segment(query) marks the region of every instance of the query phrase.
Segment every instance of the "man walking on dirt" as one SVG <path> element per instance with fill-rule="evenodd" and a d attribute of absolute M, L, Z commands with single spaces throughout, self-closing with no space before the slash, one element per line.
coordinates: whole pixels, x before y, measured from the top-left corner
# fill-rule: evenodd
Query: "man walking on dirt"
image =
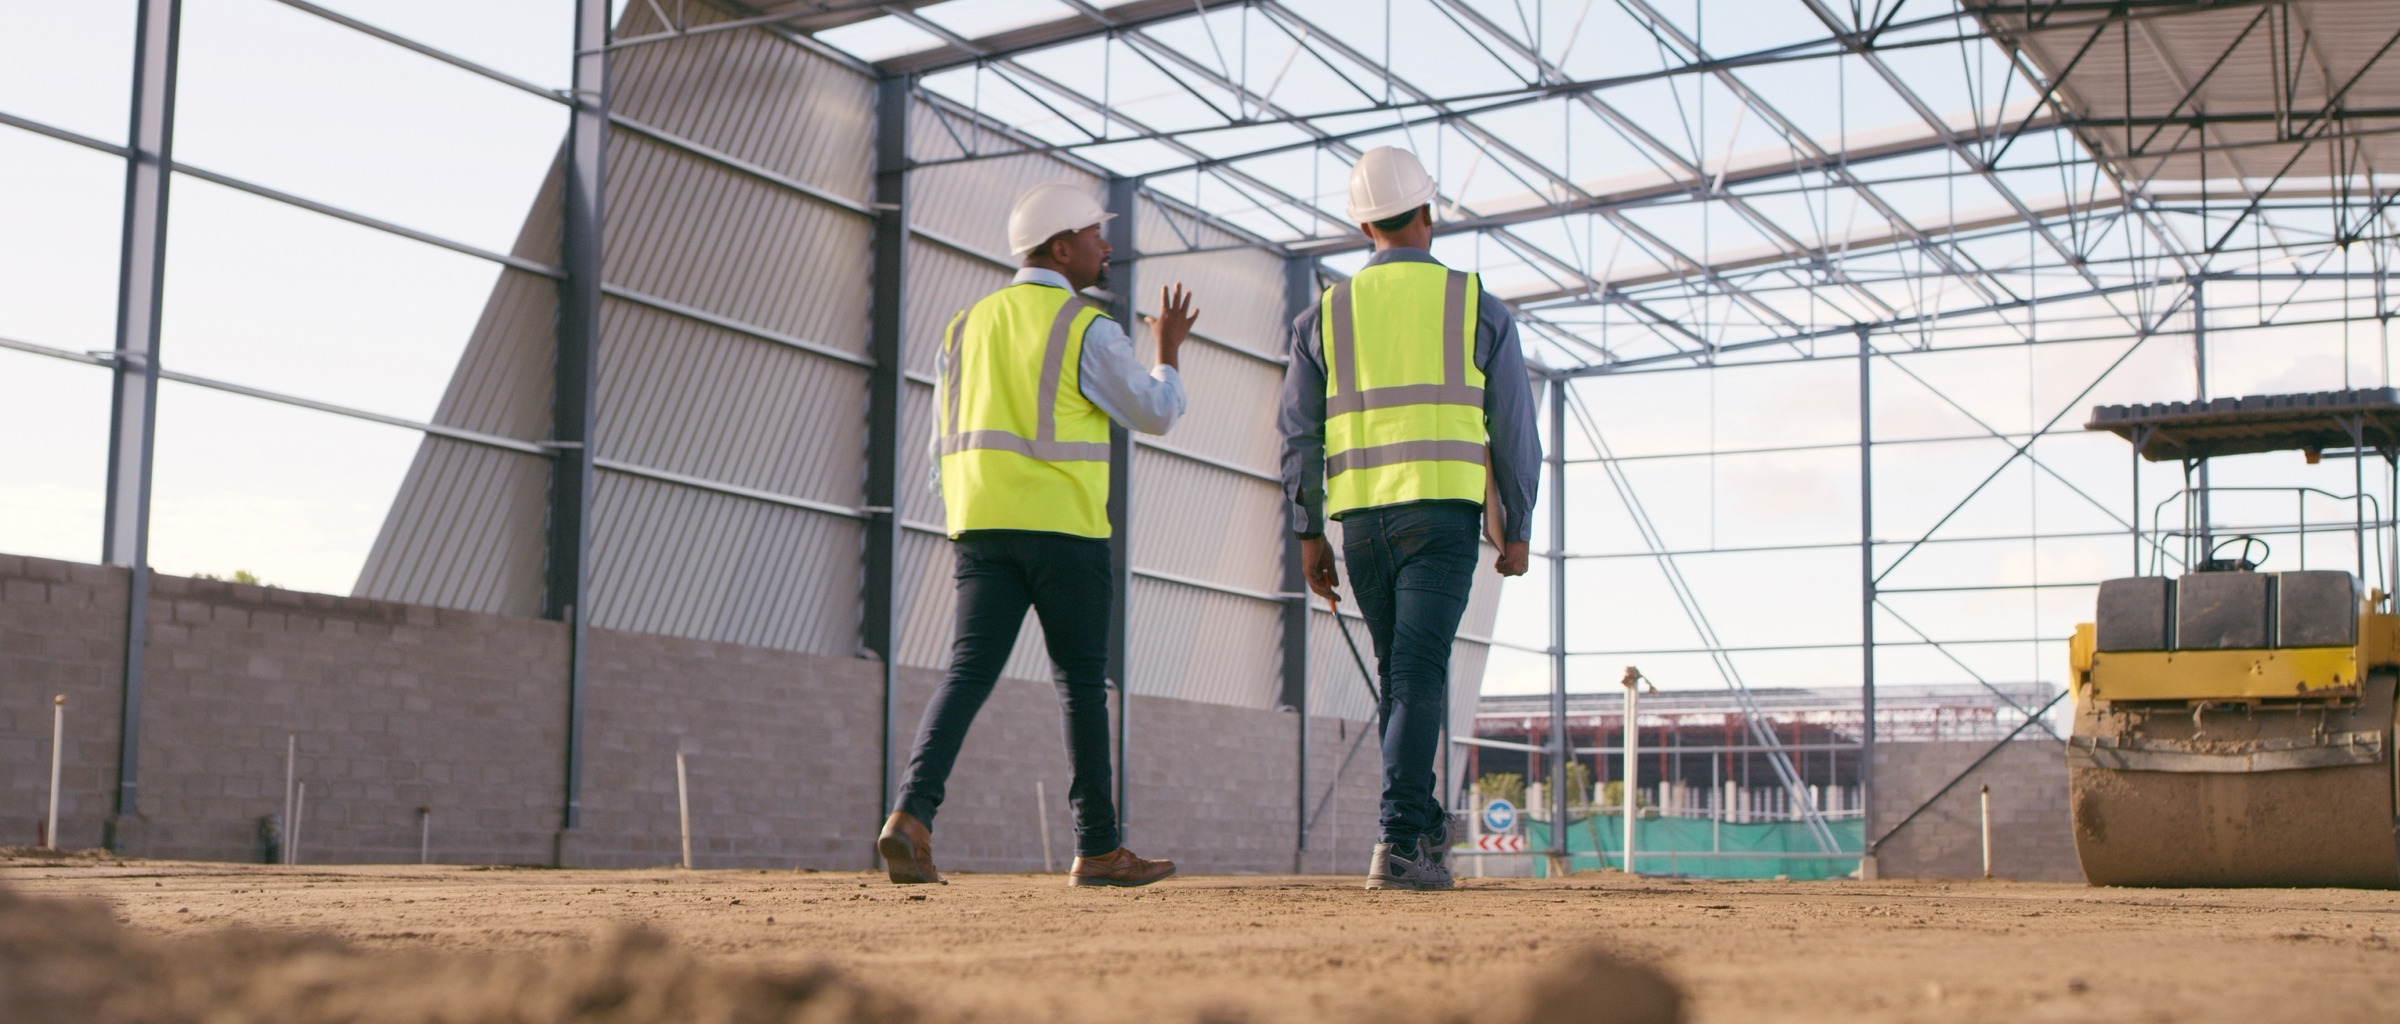
<path fill-rule="evenodd" d="M 1350 175 L 1348 213 L 1376 247 L 1364 270 L 1325 291 L 1317 304 L 1295 320 L 1279 423 L 1286 440 L 1281 467 L 1310 590 L 1332 602 L 1339 582 L 1322 519 L 1339 520 L 1355 601 L 1368 626 L 1378 664 L 1384 790 L 1367 888 L 1449 889 L 1447 812 L 1434 792 L 1433 765 L 1446 708 L 1451 653 L 1470 589 L 1487 502 L 1497 501 L 1500 553 L 1493 568 L 1504 577 L 1524 574 L 1540 456 L 1533 399 L 1513 319 L 1473 274 L 1448 269 L 1429 254 L 1435 185 L 1412 153 L 1384 146 L 1363 154 Z"/>
<path fill-rule="evenodd" d="M 1010 245 L 1024 263 L 1011 284 L 954 317 L 944 333 L 937 387 L 935 452 L 949 535 L 954 542 L 957 599 L 952 659 L 948 674 L 925 712 L 898 798 L 877 842 L 893 883 L 943 882 L 932 858 L 931 828 L 964 737 L 1013 649 L 1029 606 L 1040 616 L 1065 720 L 1065 743 L 1074 769 L 1068 797 L 1077 821 L 1078 854 L 1070 871 L 1071 885 L 1139 886 L 1174 874 L 1172 861 L 1140 859 L 1121 845 L 1111 788 L 1105 671 L 1110 604 L 1109 423 L 1163 435 L 1185 410 L 1178 352 L 1197 316 L 1182 285 L 1163 290 L 1154 329 L 1159 366 L 1142 367 L 1123 328 L 1080 297 L 1082 291 L 1105 283 L 1110 248 L 1099 228 L 1110 217 L 1087 191 L 1071 183 L 1050 182 L 1026 192 L 1009 214 Z"/>

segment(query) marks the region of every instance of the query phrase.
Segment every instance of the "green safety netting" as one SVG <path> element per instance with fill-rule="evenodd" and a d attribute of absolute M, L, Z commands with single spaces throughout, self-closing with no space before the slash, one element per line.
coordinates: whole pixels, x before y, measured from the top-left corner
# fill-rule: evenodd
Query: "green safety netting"
<path fill-rule="evenodd" d="M 1690 877 L 1824 879 L 1850 876 L 1860 866 L 1856 851 L 1863 849 L 1863 822 L 1857 818 L 1827 822 L 1844 857 L 1825 857 L 1803 822 L 1719 823 L 1706 819 L 1658 817 L 1637 820 L 1635 867 L 1638 873 Z M 1572 818 L 1567 835 L 1571 871 L 1622 867 L 1622 818 L 1614 813 Z M 1528 820 L 1525 825 L 1537 877 L 1547 876 L 1547 859 L 1537 854 L 1550 848 L 1549 822 Z"/>

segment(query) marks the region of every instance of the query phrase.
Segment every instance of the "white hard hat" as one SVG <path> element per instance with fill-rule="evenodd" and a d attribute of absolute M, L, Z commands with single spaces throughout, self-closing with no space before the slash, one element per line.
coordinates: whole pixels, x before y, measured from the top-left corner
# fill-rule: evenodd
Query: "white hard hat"
<path fill-rule="evenodd" d="M 1022 257 L 1061 232 L 1080 230 L 1112 219 L 1115 215 L 1107 212 L 1088 190 L 1074 182 L 1061 180 L 1042 183 L 1027 191 L 1015 204 L 1010 214 L 1008 228 L 1012 255 Z"/>
<path fill-rule="evenodd" d="M 1436 186 L 1413 153 L 1387 146 L 1369 150 L 1360 156 L 1349 177 L 1348 217 L 1355 223 L 1366 223 L 1394 217 L 1430 203 L 1437 194 Z"/>

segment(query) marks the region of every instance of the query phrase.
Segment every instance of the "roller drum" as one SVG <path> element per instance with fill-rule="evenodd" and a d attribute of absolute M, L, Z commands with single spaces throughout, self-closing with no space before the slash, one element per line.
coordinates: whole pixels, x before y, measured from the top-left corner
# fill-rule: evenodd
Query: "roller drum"
<path fill-rule="evenodd" d="M 2164 708 L 2098 710 L 2079 706 L 2069 757 L 2071 808 L 2078 857 L 2087 880 L 2094 885 L 2154 886 L 2400 888 L 2400 773 L 2396 773 L 2395 675 L 2387 672 L 2371 675 L 2362 698 L 2347 707 L 2282 707 L 2211 709 L 2196 724 L 2190 711 Z M 2166 749 L 2266 751 L 2250 755 L 2253 770 L 2228 772 L 2226 755 L 2187 756 Z M 2131 770 L 2122 765 L 2169 766 L 2176 770 Z"/>

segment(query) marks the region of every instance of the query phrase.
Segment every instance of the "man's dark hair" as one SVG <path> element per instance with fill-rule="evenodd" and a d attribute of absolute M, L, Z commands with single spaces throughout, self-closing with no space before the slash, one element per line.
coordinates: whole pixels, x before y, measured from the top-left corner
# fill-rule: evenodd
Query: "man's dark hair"
<path fill-rule="evenodd" d="M 1395 232 L 1410 226 L 1425 207 L 1421 206 L 1397 215 L 1372 222 L 1374 227 L 1386 233 Z"/>

